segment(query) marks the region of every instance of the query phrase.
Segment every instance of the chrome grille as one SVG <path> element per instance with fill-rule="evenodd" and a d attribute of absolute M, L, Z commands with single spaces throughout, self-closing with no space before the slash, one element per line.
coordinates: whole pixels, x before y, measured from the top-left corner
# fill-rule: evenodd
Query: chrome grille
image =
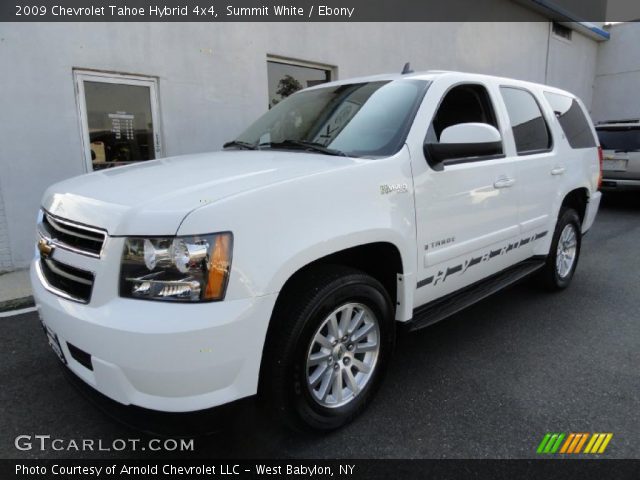
<path fill-rule="evenodd" d="M 94 281 L 94 274 L 90 272 L 59 262 L 50 258 L 41 258 L 37 263 L 37 272 L 44 287 L 51 292 L 66 299 L 82 303 L 89 303 L 91 297 Z"/>
<path fill-rule="evenodd" d="M 80 254 L 96 258 L 100 257 L 106 238 L 106 231 L 73 222 L 56 217 L 47 212 L 43 212 L 42 220 L 38 226 L 38 234 L 54 246 Z"/>

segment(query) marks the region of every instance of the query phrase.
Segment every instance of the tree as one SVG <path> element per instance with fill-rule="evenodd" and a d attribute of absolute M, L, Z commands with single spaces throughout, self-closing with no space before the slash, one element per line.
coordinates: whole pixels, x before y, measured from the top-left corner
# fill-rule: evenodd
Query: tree
<path fill-rule="evenodd" d="M 289 96 L 299 90 L 303 88 L 302 84 L 292 76 L 288 74 L 281 78 L 279 82 L 275 93 L 281 97 L 280 99 L 272 98 L 272 105 L 276 105 L 280 100 L 285 98 Z"/>

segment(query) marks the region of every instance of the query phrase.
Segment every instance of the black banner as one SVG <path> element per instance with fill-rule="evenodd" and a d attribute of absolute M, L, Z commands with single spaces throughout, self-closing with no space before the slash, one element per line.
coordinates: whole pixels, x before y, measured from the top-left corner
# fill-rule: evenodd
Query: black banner
<path fill-rule="evenodd" d="M 16 478 L 93 479 L 137 479 L 166 478 L 203 479 L 224 478 L 243 479 L 280 478 L 341 479 L 357 480 L 366 479 L 462 479 L 466 478 L 483 479 L 555 479 L 578 478 L 582 480 L 595 479 L 637 480 L 640 476 L 640 460 L 404 460 L 226 460 L 195 460 L 191 461 L 179 460 L 139 461 L 103 460 L 0 460 L 0 476 L 3 480 Z"/>
<path fill-rule="evenodd" d="M 118 21 L 159 22 L 222 22 L 263 21 L 279 22 L 300 21 L 324 22 L 425 21 L 532 21 L 550 18 L 560 21 L 583 21 L 594 22 L 631 20 L 640 17 L 640 3 L 633 0 L 617 0 L 608 8 L 605 0 L 392 0 L 174 0 L 14 0 L 0 2 L 0 21 L 57 21 L 72 22 L 81 21 L 104 22 Z"/>

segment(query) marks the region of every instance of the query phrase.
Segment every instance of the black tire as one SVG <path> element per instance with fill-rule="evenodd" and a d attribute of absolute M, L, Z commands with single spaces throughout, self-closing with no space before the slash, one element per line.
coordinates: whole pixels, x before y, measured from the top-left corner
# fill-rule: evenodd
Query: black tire
<path fill-rule="evenodd" d="M 282 294 L 286 296 L 278 301 L 266 341 L 261 371 L 260 394 L 270 407 L 292 428 L 303 431 L 316 430 L 332 430 L 347 424 L 363 411 L 374 395 L 381 382 L 393 351 L 395 340 L 394 310 L 389 295 L 383 286 L 374 278 L 357 270 L 340 266 L 324 266 L 312 270 L 295 279 L 295 286 Z M 307 358 L 317 331 L 331 313 L 346 303 L 364 304 L 378 320 L 379 344 L 377 359 L 367 383 L 346 405 L 328 408 L 319 404 L 315 398 L 307 381 Z"/>
<path fill-rule="evenodd" d="M 557 291 L 562 290 L 568 287 L 574 275 L 579 259 L 582 239 L 580 218 L 576 211 L 570 208 L 563 207 L 560 212 L 554 233 L 549 254 L 546 261 L 545 265 L 538 275 L 539 283 L 546 289 L 550 291 Z M 568 225 L 573 227 L 576 237 L 576 243 L 575 258 L 569 271 L 565 274 L 561 275 L 557 267 L 558 247 L 562 233 Z"/>

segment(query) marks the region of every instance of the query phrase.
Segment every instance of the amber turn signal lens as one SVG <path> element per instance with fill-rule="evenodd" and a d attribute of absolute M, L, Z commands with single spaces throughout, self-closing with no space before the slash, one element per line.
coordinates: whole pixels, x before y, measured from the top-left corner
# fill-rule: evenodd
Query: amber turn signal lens
<path fill-rule="evenodd" d="M 602 185 L 603 175 L 603 163 L 604 159 L 603 150 L 601 146 L 598 146 L 598 152 L 599 168 L 599 172 L 597 184 L 597 188 L 600 189 Z"/>
<path fill-rule="evenodd" d="M 210 261 L 207 285 L 204 294 L 204 299 L 209 300 L 218 300 L 223 298 L 226 290 L 231 262 L 232 237 L 230 233 L 216 234 L 214 246 Z"/>

